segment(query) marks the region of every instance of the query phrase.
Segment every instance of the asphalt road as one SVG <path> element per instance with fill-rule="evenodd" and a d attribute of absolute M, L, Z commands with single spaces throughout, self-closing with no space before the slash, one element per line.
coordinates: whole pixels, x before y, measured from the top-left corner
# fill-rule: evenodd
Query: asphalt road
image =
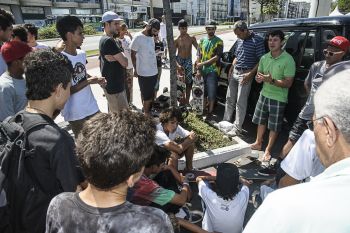
<path fill-rule="evenodd" d="M 82 48 L 84 51 L 94 50 L 98 49 L 99 41 L 101 37 L 101 35 L 97 35 L 99 36 L 86 36 L 83 43 Z M 196 34 L 202 32 L 204 32 L 204 26 L 191 26 L 190 28 L 189 26 L 188 32 L 191 34 Z M 53 47 L 58 43 L 59 39 L 52 39 L 48 40 L 41 40 L 40 42 L 44 43 L 51 47 Z M 174 37 L 178 36 L 179 32 L 177 28 L 178 27 L 173 27 L 173 29 Z M 219 30 L 224 29 L 229 29 L 229 26 L 223 25 L 222 27 L 221 25 L 217 27 Z M 131 30 L 130 30 L 132 35 L 133 34 L 136 33 L 136 32 L 142 30 L 140 29 L 133 29 Z"/>

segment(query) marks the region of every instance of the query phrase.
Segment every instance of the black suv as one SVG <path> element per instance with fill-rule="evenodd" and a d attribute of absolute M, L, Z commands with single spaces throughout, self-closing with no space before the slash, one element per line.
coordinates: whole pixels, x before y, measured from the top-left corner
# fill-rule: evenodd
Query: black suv
<path fill-rule="evenodd" d="M 289 124 L 293 124 L 307 98 L 307 94 L 304 88 L 304 81 L 308 73 L 310 66 L 316 61 L 324 60 L 323 49 L 327 47 L 327 42 L 335 36 L 340 35 L 350 39 L 350 16 L 341 16 L 329 17 L 308 18 L 294 19 L 250 25 L 250 29 L 264 38 L 266 38 L 267 33 L 272 30 L 282 30 L 286 36 L 286 42 L 283 48 L 294 58 L 296 65 L 296 73 L 293 84 L 289 92 L 289 98 L 285 116 Z M 225 52 L 222 61 L 222 74 L 219 82 L 218 101 L 224 104 L 227 87 L 227 76 L 232 60 L 230 52 Z M 252 86 L 248 104 L 248 114 L 253 114 L 262 85 L 254 81 Z M 266 52 L 268 52 L 267 41 L 265 39 Z M 350 60 L 349 52 L 345 60 Z"/>

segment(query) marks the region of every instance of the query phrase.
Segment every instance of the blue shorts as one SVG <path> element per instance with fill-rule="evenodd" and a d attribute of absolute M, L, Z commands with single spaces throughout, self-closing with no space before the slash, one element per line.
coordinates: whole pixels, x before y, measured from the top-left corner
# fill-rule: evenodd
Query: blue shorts
<path fill-rule="evenodd" d="M 204 85 L 205 91 L 204 89 L 205 95 L 209 101 L 216 101 L 216 97 L 218 82 L 218 74 L 215 72 L 210 72 L 210 73 L 203 75 Z"/>
<path fill-rule="evenodd" d="M 176 59 L 179 65 L 183 67 L 185 72 L 185 83 L 187 84 L 191 84 L 193 83 L 192 74 L 193 73 L 192 68 L 192 59 L 190 58 L 184 59 L 178 56 L 177 55 Z"/>

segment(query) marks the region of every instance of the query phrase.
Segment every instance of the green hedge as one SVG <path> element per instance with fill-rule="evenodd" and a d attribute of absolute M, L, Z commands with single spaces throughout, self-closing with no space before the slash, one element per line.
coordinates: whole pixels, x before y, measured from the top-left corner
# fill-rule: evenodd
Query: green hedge
<path fill-rule="evenodd" d="M 198 117 L 193 113 L 189 113 L 188 117 L 187 117 L 182 125 L 184 128 L 190 131 L 194 131 L 197 135 L 198 139 L 196 142 L 196 150 L 199 151 L 205 151 L 214 149 L 231 145 L 235 144 L 233 143 L 235 142 L 231 140 L 221 132 L 215 128 L 214 128 L 210 126 L 201 119 Z"/>
<path fill-rule="evenodd" d="M 59 38 L 59 35 L 56 29 L 56 25 L 55 24 L 51 24 L 53 25 L 46 26 L 39 29 L 38 34 L 39 39 L 44 39 Z M 84 34 L 87 35 L 93 35 L 97 34 L 97 30 L 96 29 L 93 25 L 89 24 L 85 24 L 84 27 Z"/>

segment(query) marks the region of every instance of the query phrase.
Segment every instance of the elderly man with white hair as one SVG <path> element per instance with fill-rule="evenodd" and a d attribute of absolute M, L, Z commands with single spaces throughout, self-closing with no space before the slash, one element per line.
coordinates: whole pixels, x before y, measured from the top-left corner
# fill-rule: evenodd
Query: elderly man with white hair
<path fill-rule="evenodd" d="M 245 233 L 254 232 L 292 232 L 323 233 L 334 232 L 341 233 L 350 232 L 350 223 L 349 219 L 350 201 L 349 195 L 350 191 L 350 77 L 350 69 L 344 69 L 323 83 L 314 96 L 315 112 L 313 119 L 317 153 L 322 164 L 326 168 L 324 172 L 314 178 L 308 183 L 296 185 L 278 190 L 270 194 L 248 223 L 244 231 Z"/>

